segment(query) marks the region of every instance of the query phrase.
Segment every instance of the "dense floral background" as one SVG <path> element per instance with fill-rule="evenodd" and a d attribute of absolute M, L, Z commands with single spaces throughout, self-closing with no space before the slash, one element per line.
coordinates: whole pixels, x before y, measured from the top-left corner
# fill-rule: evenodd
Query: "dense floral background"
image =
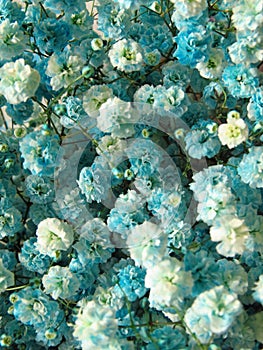
<path fill-rule="evenodd" d="M 140 349 L 147 350 L 203 349 L 212 350 L 226 349 L 255 350 L 263 348 L 263 212 L 262 199 L 263 177 L 263 2 L 252 0 L 102 0 L 85 2 L 81 0 L 0 0 L 0 312 L 0 346 L 5 349 L 112 350 Z"/>

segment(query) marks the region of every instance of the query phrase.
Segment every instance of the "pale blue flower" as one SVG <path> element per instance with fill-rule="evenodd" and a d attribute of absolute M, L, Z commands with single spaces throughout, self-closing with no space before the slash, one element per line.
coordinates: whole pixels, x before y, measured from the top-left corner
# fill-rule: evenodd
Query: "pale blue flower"
<path fill-rule="evenodd" d="M 241 180 L 246 183 L 253 188 L 259 188 L 263 187 L 263 147 L 261 146 L 254 146 L 252 147 L 251 147 L 248 154 L 244 154 L 242 159 L 238 167 L 238 173 L 241 177 Z"/>
<path fill-rule="evenodd" d="M 204 344 L 208 343 L 213 333 L 219 335 L 227 331 L 235 319 L 242 311 L 242 305 L 237 298 L 236 294 L 227 292 L 223 286 L 218 286 L 202 293 L 197 297 L 191 307 L 187 311 L 184 317 L 184 320 L 191 331 L 196 335 L 200 342 Z"/>
<path fill-rule="evenodd" d="M 49 256 L 41 254 L 37 248 L 36 244 L 37 240 L 35 237 L 31 237 L 30 239 L 25 241 L 18 256 L 21 264 L 26 267 L 27 270 L 35 272 L 42 274 L 46 272 L 51 263 L 51 260 Z"/>
<path fill-rule="evenodd" d="M 252 96 L 256 91 L 256 89 L 259 85 L 258 73 L 256 68 L 247 67 L 241 64 L 238 64 L 234 66 L 227 66 L 224 70 L 222 74 L 222 79 L 224 84 L 228 89 L 229 93 L 235 97 L 240 98 L 247 98 Z"/>
<path fill-rule="evenodd" d="M 44 130 L 34 131 L 26 135 L 20 142 L 20 148 L 21 154 L 24 159 L 23 166 L 25 169 L 29 169 L 33 175 L 46 176 L 52 176 L 53 174 L 56 163 L 57 153 L 59 149 L 59 140 L 58 136 L 53 134 L 51 131 L 42 129 Z"/>

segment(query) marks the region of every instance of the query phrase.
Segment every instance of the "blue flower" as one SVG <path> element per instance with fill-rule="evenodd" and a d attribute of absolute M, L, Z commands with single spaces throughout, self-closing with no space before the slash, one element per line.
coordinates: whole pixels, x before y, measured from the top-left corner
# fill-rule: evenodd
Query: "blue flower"
<path fill-rule="evenodd" d="M 36 244 L 37 240 L 35 237 L 31 237 L 29 240 L 25 241 L 22 247 L 21 251 L 18 256 L 20 261 L 22 265 L 26 267 L 27 270 L 43 274 L 46 272 L 49 267 L 51 263 L 51 260 L 49 256 L 41 254 L 37 248 Z"/>
<path fill-rule="evenodd" d="M 178 59 L 181 64 L 189 66 L 193 69 L 197 63 L 208 58 L 207 51 L 210 44 L 209 37 L 204 27 L 200 25 L 190 25 L 186 28 L 182 29 L 178 35 L 175 39 L 177 45 L 177 49 L 174 53 L 174 57 Z"/>
<path fill-rule="evenodd" d="M 24 102 L 15 105 L 13 104 L 7 104 L 7 108 L 6 111 L 8 115 L 12 118 L 14 122 L 18 124 L 22 124 L 30 117 L 33 112 L 33 104 L 31 100 L 26 100 L 28 101 Z"/>
<path fill-rule="evenodd" d="M 59 149 L 59 142 L 58 136 L 53 134 L 48 130 L 42 130 L 38 131 L 34 131 L 26 135 L 20 142 L 20 148 L 21 154 L 24 159 L 23 167 L 30 170 L 33 175 L 46 176 L 52 176 L 55 168 L 56 162 L 57 153 Z"/>
<path fill-rule="evenodd" d="M 244 154 L 244 155 L 238 167 L 238 173 L 241 177 L 241 180 L 245 183 L 249 184 L 252 188 L 256 188 L 263 187 L 263 147 L 261 146 L 255 146 L 251 147 L 248 154 Z"/>
<path fill-rule="evenodd" d="M 197 159 L 201 159 L 201 158 L 206 156 L 210 158 L 214 157 L 219 151 L 221 147 L 221 143 L 216 135 L 216 133 L 211 135 L 207 130 L 203 129 L 195 129 L 187 133 L 186 138 L 185 136 L 186 149 L 190 157 Z"/>
<path fill-rule="evenodd" d="M 28 195 L 33 203 L 44 204 L 45 204 L 52 201 L 54 194 L 53 187 L 49 179 L 35 175 L 29 175 L 26 179 L 25 181 L 26 195 Z"/>
<path fill-rule="evenodd" d="M 115 293 L 120 297 L 126 296 L 130 302 L 134 302 L 138 298 L 140 298 L 144 296 L 147 290 L 145 287 L 144 282 L 146 272 L 140 268 L 132 265 L 129 265 L 119 271 L 117 276 L 118 278 L 118 284 L 116 284 L 112 292 Z"/>
<path fill-rule="evenodd" d="M 86 197 L 87 202 L 90 203 L 93 201 L 100 202 L 106 199 L 109 194 L 108 192 L 111 185 L 109 177 L 111 173 L 107 162 L 102 155 L 95 158 L 95 159 L 91 167 L 84 167 L 81 171 L 79 177 L 78 184 L 81 191 Z"/>
<path fill-rule="evenodd" d="M 257 122 L 263 122 L 263 88 L 261 87 L 259 87 L 256 91 L 251 97 L 247 106 L 248 116 L 251 120 L 255 120 Z"/>
<path fill-rule="evenodd" d="M 60 121 L 63 126 L 67 128 L 71 128 L 75 126 L 85 117 L 87 117 L 82 105 L 82 101 L 78 98 L 72 96 L 68 96 L 63 102 L 62 106 L 66 109 L 65 114 L 63 113 L 61 118 Z"/>
<path fill-rule="evenodd" d="M 63 311 L 59 308 L 59 304 L 48 297 L 39 289 L 35 289 L 28 287 L 17 293 L 12 293 L 12 298 L 14 301 L 13 305 L 14 309 L 13 313 L 16 319 L 20 321 L 26 325 L 32 325 L 36 330 L 48 326 L 52 326 L 56 328 L 60 323 L 63 316 Z"/>
<path fill-rule="evenodd" d="M 222 79 L 224 84 L 228 89 L 228 90 L 234 97 L 241 98 L 247 98 L 252 96 L 252 94 L 256 92 L 256 89 L 259 85 L 258 73 L 256 68 L 247 67 L 241 64 L 231 66 L 227 66 L 224 70 L 222 74 Z"/>

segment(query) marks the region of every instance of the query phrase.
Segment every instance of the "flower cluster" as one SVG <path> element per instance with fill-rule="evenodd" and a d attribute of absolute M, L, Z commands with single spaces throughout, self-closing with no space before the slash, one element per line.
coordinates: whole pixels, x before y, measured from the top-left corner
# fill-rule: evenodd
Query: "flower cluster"
<path fill-rule="evenodd" d="M 263 87 L 263 6 L 262 1 L 248 0 L 58 0 L 0 0 L 0 347 L 4 349 L 113 350 L 239 349 L 258 350 L 262 348 L 263 298 L 262 254 L 263 250 Z"/>

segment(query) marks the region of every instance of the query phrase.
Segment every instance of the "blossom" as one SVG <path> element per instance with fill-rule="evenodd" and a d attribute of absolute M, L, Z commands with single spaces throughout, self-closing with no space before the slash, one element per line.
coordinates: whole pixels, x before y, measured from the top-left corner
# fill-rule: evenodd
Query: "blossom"
<path fill-rule="evenodd" d="M 207 79 L 214 79 L 220 77 L 223 69 L 223 60 L 224 56 L 222 50 L 218 49 L 211 49 L 211 53 L 209 53 L 209 56 L 207 60 L 201 61 L 197 63 L 196 67 L 199 71 L 201 76 Z"/>
<path fill-rule="evenodd" d="M 21 31 L 17 22 L 10 23 L 10 21 L 7 17 L 3 22 L 0 23 L 0 59 L 5 60 L 7 60 L 19 55 L 23 52 L 26 46 L 25 44 L 26 40 L 26 39 L 22 31 Z"/>
<path fill-rule="evenodd" d="M 108 192 L 110 188 L 110 182 L 109 177 L 110 171 L 109 166 L 107 162 L 103 156 L 98 156 L 94 161 L 91 167 L 83 167 L 80 172 L 79 179 L 77 182 L 82 193 L 85 195 L 87 202 L 91 203 L 93 201 L 100 202 L 108 197 Z"/>
<path fill-rule="evenodd" d="M 136 266 L 129 265 L 119 271 L 117 277 L 119 282 L 115 286 L 112 292 L 120 297 L 127 297 L 129 301 L 133 302 L 138 298 L 142 297 L 146 294 L 147 290 L 144 284 L 144 280 L 146 272 L 138 267 Z"/>
<path fill-rule="evenodd" d="M 70 225 L 56 218 L 47 218 L 39 223 L 36 233 L 37 237 L 37 247 L 40 252 L 45 255 L 52 257 L 57 257 L 57 251 L 66 251 L 72 244 L 74 240 L 74 232 Z"/>
<path fill-rule="evenodd" d="M 257 68 L 247 67 L 242 64 L 239 64 L 231 66 L 227 66 L 224 70 L 222 74 L 222 79 L 224 84 L 228 89 L 231 94 L 235 97 L 240 98 L 246 98 L 251 97 L 256 90 L 259 85 L 258 73 Z"/>
<path fill-rule="evenodd" d="M 93 117 L 97 117 L 99 114 L 99 110 L 108 99 L 113 98 L 113 93 L 112 89 L 105 85 L 95 85 L 83 93 L 83 107 L 85 111 L 89 116 Z"/>
<path fill-rule="evenodd" d="M 204 130 L 195 129 L 189 132 L 188 132 L 185 138 L 186 145 L 186 149 L 189 155 L 190 156 L 197 159 L 201 159 L 203 157 L 208 156 L 206 157 L 211 158 L 214 156 L 219 152 L 220 148 L 220 143 L 216 135 L 211 135 L 207 130 L 203 129 Z"/>
<path fill-rule="evenodd" d="M 7 199 L 1 198 L 0 201 L 0 238 L 2 238 L 6 236 L 13 236 L 22 229 L 22 217 L 21 213 L 17 208 L 13 206 L 12 202 Z"/>
<path fill-rule="evenodd" d="M 235 147 L 247 140 L 248 136 L 248 128 L 246 124 L 242 118 L 240 118 L 239 113 L 235 111 L 232 111 L 228 113 L 227 122 L 226 124 L 220 124 L 218 128 L 218 136 L 222 144 L 223 145 L 227 145 L 230 149 Z"/>
<path fill-rule="evenodd" d="M 35 93 L 38 88 L 40 81 L 40 76 L 38 71 L 25 64 L 25 61 L 22 57 L 14 62 L 9 62 L 4 64 L 0 69 L 0 93 L 4 95 L 8 102 L 12 104 L 16 104 L 27 101 L 27 99 L 35 95 Z"/>
<path fill-rule="evenodd" d="M 18 256 L 21 264 L 26 267 L 26 269 L 30 271 L 37 272 L 41 274 L 45 273 L 50 265 L 51 261 L 50 257 L 46 255 L 40 254 L 39 250 L 37 248 L 36 244 L 37 240 L 36 237 L 31 237 L 31 238 L 25 241 Z"/>
<path fill-rule="evenodd" d="M 29 175 L 26 179 L 25 181 L 26 193 L 30 198 L 33 203 L 44 203 L 51 202 L 53 198 L 53 191 L 52 186 L 48 179 L 49 178 L 38 177 L 40 176 L 34 175 Z"/>
<path fill-rule="evenodd" d="M 246 248 L 246 243 L 249 237 L 249 230 L 247 226 L 246 226 L 244 222 L 245 221 L 233 216 L 229 215 L 227 216 L 223 216 L 215 222 L 215 224 L 211 227 L 210 232 L 211 240 L 216 242 L 220 241 L 216 248 L 219 254 L 221 254 L 227 257 L 233 257 L 237 254 L 242 254 Z"/>
<path fill-rule="evenodd" d="M 231 18 L 237 30 L 242 32 L 251 31 L 257 30 L 262 24 L 263 16 L 262 14 L 263 10 L 263 6 L 262 2 L 255 2 L 252 0 L 243 0 L 238 3 L 235 3 L 233 7 L 233 13 Z"/>
<path fill-rule="evenodd" d="M 133 40 L 122 39 L 114 44 L 113 45 L 109 52 L 109 56 L 111 63 L 113 67 L 117 67 L 119 70 L 129 72 L 139 70 L 142 68 L 143 62 L 142 50 L 139 44 Z"/>
<path fill-rule="evenodd" d="M 33 175 L 44 176 L 51 176 L 53 175 L 56 162 L 57 153 L 59 148 L 59 140 L 57 135 L 51 133 L 47 128 L 43 127 L 43 130 L 34 131 L 28 134 L 23 138 L 21 140 L 19 145 L 20 147 L 21 155 L 24 159 L 23 165 L 24 169 L 29 169 Z"/>
<path fill-rule="evenodd" d="M 186 296 L 191 293 L 193 282 L 191 272 L 184 271 L 183 264 L 175 258 L 165 258 L 156 265 L 154 265 L 147 269 L 145 280 L 145 286 L 150 289 L 149 302 L 150 300 L 150 306 L 161 310 L 165 307 L 171 307 L 174 305 L 175 307 L 180 309 L 183 301 Z"/>
<path fill-rule="evenodd" d="M 188 1 L 190 0 L 171 0 L 172 3 L 174 3 L 174 12 L 176 16 L 185 18 L 186 19 L 197 16 L 198 17 L 207 7 L 207 2 L 204 0 Z"/>
<path fill-rule="evenodd" d="M 49 269 L 48 274 L 43 275 L 42 282 L 45 289 L 45 292 L 52 295 L 53 299 L 59 299 L 57 298 L 67 299 L 73 296 L 77 291 L 80 285 L 80 283 L 76 275 L 73 274 L 68 267 L 53 266 Z"/>
<path fill-rule="evenodd" d="M 115 97 L 107 100 L 101 107 L 99 111 L 99 115 L 97 119 L 97 127 L 102 131 L 106 133 L 110 133 L 114 137 L 126 138 L 130 136 L 134 133 L 134 124 L 139 118 L 136 112 L 132 107 L 131 103 L 122 101 L 121 99 Z"/>
<path fill-rule="evenodd" d="M 34 325 L 34 327 L 40 327 L 44 324 L 47 319 L 55 321 L 59 315 L 59 307 L 57 303 L 49 299 L 42 291 L 38 289 L 34 289 L 31 287 L 27 287 L 21 291 L 13 294 L 12 296 L 14 301 L 14 316 L 20 321 L 26 325 Z"/>
<path fill-rule="evenodd" d="M 262 122 L 263 120 L 263 88 L 261 87 L 262 88 L 258 88 L 256 92 L 251 97 L 247 106 L 248 118 L 252 120 L 254 120 L 258 122 Z"/>
<path fill-rule="evenodd" d="M 235 293 L 230 293 L 225 290 L 223 286 L 218 286 L 200 294 L 195 300 L 191 307 L 187 311 L 184 317 L 188 329 L 196 335 L 200 342 L 204 344 L 208 343 L 213 333 L 219 335 L 227 331 L 235 319 L 242 311 L 242 306 Z"/>
<path fill-rule="evenodd" d="M 200 25 L 196 26 L 190 24 L 187 28 L 183 28 L 178 35 L 175 40 L 177 44 L 177 48 L 174 55 L 178 60 L 181 64 L 190 66 L 191 68 L 196 67 L 197 63 L 203 61 L 208 57 L 207 50 L 209 42 L 209 38 L 206 31 L 204 27 Z"/>
<path fill-rule="evenodd" d="M 47 76 L 51 77 L 50 83 L 53 89 L 56 91 L 71 84 L 81 75 L 80 72 L 84 65 L 84 62 L 80 56 L 75 55 L 71 55 L 68 53 L 64 52 L 59 55 L 55 53 L 50 57 L 48 63 L 46 71 Z"/>
<path fill-rule="evenodd" d="M 101 305 L 93 300 L 84 302 L 84 299 L 80 308 L 78 312 L 76 320 L 74 326 L 74 330 L 73 334 L 81 343 L 83 350 L 94 350 L 99 348 L 102 349 L 109 349 L 109 345 L 116 336 L 117 328 L 117 321 L 115 318 L 115 310 L 110 307 L 111 306 Z"/>
<path fill-rule="evenodd" d="M 254 188 L 258 188 L 263 187 L 263 147 L 261 146 L 252 146 L 250 149 L 248 154 L 244 154 L 241 161 L 238 166 L 238 173 L 241 177 L 241 180 L 245 183 L 249 184 L 250 187 Z"/>
<path fill-rule="evenodd" d="M 161 261 L 165 255 L 167 243 L 167 238 L 162 232 L 161 228 L 157 225 L 146 220 L 142 225 L 138 225 L 131 229 L 131 232 L 128 236 L 126 242 L 129 249 L 130 254 L 131 258 L 135 261 L 136 265 L 142 266 L 147 268 L 153 266 L 157 261 Z"/>

